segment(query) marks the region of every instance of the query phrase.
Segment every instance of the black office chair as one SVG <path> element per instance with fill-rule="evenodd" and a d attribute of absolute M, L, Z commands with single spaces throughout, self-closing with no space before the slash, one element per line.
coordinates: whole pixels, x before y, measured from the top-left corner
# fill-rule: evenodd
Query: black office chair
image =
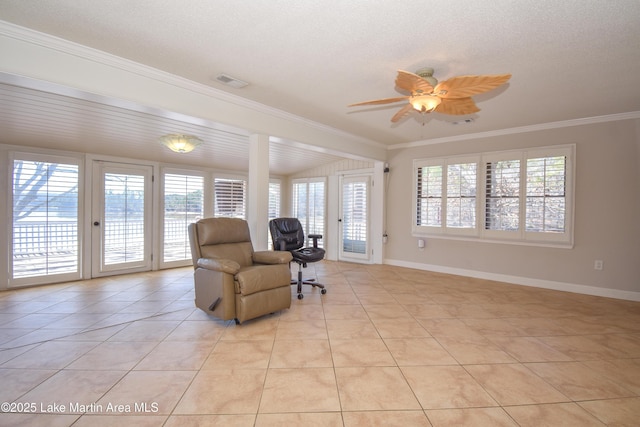
<path fill-rule="evenodd" d="M 323 295 L 327 292 L 323 284 L 317 283 L 315 279 L 302 279 L 302 268 L 307 268 L 307 263 L 311 263 L 319 261 L 324 258 L 325 250 L 318 247 L 318 239 L 322 239 L 322 235 L 316 234 L 309 234 L 309 238 L 313 239 L 313 247 L 304 247 L 305 242 L 303 226 L 297 218 L 277 218 L 269 221 L 269 227 L 273 243 L 274 250 L 287 251 L 291 252 L 294 261 L 299 265 L 297 279 L 290 281 L 292 285 L 297 285 L 298 300 L 304 297 L 302 293 L 302 285 L 305 284 L 320 288 Z"/>

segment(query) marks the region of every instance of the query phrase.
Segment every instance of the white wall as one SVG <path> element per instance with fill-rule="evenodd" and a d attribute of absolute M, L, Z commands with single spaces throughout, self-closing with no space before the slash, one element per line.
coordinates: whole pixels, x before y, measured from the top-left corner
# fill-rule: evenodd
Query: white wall
<path fill-rule="evenodd" d="M 640 151 L 639 120 L 618 121 L 577 126 L 408 148 L 390 151 L 389 160 L 391 173 L 387 206 L 389 240 L 386 246 L 386 262 L 393 264 L 507 281 L 529 285 L 629 299 L 640 300 Z M 576 143 L 576 176 L 574 248 L 567 249 L 433 238 L 426 238 L 426 248 L 420 250 L 417 246 L 417 239 L 411 235 L 413 159 L 482 152 L 570 144 Z M 604 260 L 604 270 L 594 270 L 595 259 Z"/>

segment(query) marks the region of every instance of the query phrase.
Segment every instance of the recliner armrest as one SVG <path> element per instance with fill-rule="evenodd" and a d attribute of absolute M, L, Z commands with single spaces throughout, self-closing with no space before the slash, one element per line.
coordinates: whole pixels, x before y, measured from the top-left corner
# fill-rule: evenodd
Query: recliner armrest
<path fill-rule="evenodd" d="M 289 263 L 292 259 L 291 253 L 287 251 L 257 251 L 253 253 L 253 259 L 254 263 L 263 264 L 285 264 Z"/>
<path fill-rule="evenodd" d="M 197 266 L 205 269 L 227 273 L 234 275 L 237 274 L 240 269 L 240 264 L 232 260 L 225 259 L 200 258 L 197 262 Z"/>

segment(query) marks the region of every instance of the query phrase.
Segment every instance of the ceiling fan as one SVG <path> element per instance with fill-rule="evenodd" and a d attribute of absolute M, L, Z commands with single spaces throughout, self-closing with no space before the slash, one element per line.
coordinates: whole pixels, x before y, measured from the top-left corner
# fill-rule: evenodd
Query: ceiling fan
<path fill-rule="evenodd" d="M 434 70 L 430 68 L 422 68 L 415 73 L 399 70 L 395 83 L 397 88 L 411 93 L 405 96 L 367 101 L 352 104 L 348 106 L 376 105 L 408 101 L 390 120 L 395 123 L 412 110 L 422 113 L 438 112 L 443 114 L 458 115 L 464 115 L 476 113 L 481 110 L 476 105 L 471 96 L 487 92 L 504 84 L 510 79 L 511 74 L 486 75 L 470 75 L 454 77 L 440 83 L 433 77 Z"/>

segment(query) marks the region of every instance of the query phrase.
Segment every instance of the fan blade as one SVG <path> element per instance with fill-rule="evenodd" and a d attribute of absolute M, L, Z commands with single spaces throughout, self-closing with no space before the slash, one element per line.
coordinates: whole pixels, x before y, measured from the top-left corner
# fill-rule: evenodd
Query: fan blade
<path fill-rule="evenodd" d="M 411 110 L 413 109 L 412 104 L 408 103 L 403 107 L 392 117 L 391 122 L 395 123 L 396 122 L 398 121 Z"/>
<path fill-rule="evenodd" d="M 374 105 L 392 103 L 408 100 L 409 96 L 404 96 L 402 97 L 389 98 L 367 101 L 361 102 L 348 105 L 348 107 L 366 105 Z"/>
<path fill-rule="evenodd" d="M 510 78 L 512 74 L 501 74 L 499 75 L 488 75 L 462 76 L 454 77 L 438 84 L 433 92 L 442 98 L 463 98 L 490 91 L 506 83 Z"/>
<path fill-rule="evenodd" d="M 471 97 L 463 98 L 449 99 L 443 98 L 441 103 L 436 107 L 434 111 L 439 113 L 453 115 L 463 115 L 472 114 L 480 111 Z"/>
<path fill-rule="evenodd" d="M 416 74 L 401 70 L 399 70 L 395 83 L 397 87 L 408 91 L 415 95 L 416 92 L 421 93 L 430 93 L 433 91 L 433 87 L 424 79 Z"/>

